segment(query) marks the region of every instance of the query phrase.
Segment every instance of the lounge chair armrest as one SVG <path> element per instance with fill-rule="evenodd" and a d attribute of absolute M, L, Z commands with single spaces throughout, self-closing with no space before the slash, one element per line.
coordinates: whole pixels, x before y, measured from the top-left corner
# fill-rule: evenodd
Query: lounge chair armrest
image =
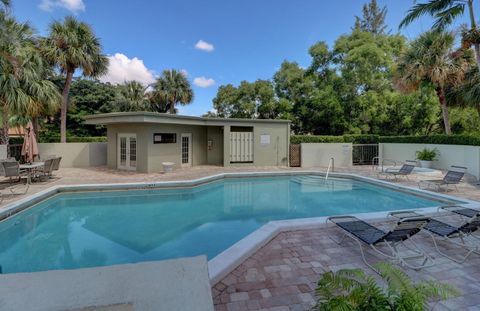
<path fill-rule="evenodd" d="M 424 216 L 420 214 L 415 211 L 398 211 L 396 212 L 389 212 L 387 216 L 402 220 L 405 219 L 413 218 L 418 217 L 422 217 Z"/>
<path fill-rule="evenodd" d="M 343 222 L 340 220 L 349 221 L 357 221 L 361 220 L 356 217 L 347 215 L 341 215 L 339 216 L 331 216 L 327 218 L 327 222 L 329 221 L 335 223 L 338 221 L 339 222 Z"/>

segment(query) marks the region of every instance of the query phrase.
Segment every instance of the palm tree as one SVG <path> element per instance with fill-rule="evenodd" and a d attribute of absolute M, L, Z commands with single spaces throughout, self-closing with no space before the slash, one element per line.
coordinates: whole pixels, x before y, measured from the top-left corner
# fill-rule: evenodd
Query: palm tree
<path fill-rule="evenodd" d="M 0 3 L 2 10 L 6 10 L 10 8 L 11 4 L 11 1 L 9 0 L 0 0 Z"/>
<path fill-rule="evenodd" d="M 454 20 L 464 14 L 465 7 L 468 7 L 470 23 L 470 29 L 463 33 L 464 44 L 471 46 L 473 43 L 478 70 L 480 70 L 480 34 L 477 29 L 476 19 L 474 13 L 473 4 L 474 0 L 430 0 L 424 3 L 417 3 L 410 9 L 405 17 L 401 22 L 399 27 L 401 28 L 406 26 L 414 21 L 424 15 L 429 15 L 433 17 L 435 21 L 433 26 L 435 30 L 444 30 L 448 25 L 452 24 Z"/>
<path fill-rule="evenodd" d="M 171 114 L 175 114 L 175 106 L 178 104 L 185 105 L 190 104 L 193 100 L 194 94 L 189 82 L 182 72 L 173 69 L 171 70 L 164 70 L 161 77 L 159 77 L 154 85 L 153 97 L 158 102 L 156 106 L 159 105 L 168 109 Z"/>
<path fill-rule="evenodd" d="M 55 85 L 49 81 L 45 79 L 47 69 L 48 69 L 39 52 L 38 45 L 33 35 L 33 31 L 28 25 L 16 22 L 15 19 L 1 11 L 0 16 L 0 27 L 5 30 L 6 40 L 0 40 L 0 55 L 5 56 L 0 58 L 0 97 L 0 101 L 2 121 L 2 133 L 0 138 L 1 144 L 8 144 L 9 140 L 8 133 L 10 115 L 16 115 L 29 118 L 35 118 L 43 114 L 54 112 L 58 108 L 60 101 L 60 96 Z"/>
<path fill-rule="evenodd" d="M 90 77 L 97 77 L 103 74 L 107 71 L 108 60 L 106 56 L 102 54 L 102 49 L 99 39 L 95 37 L 93 30 L 88 24 L 79 21 L 74 17 L 70 16 L 65 18 L 64 22 L 56 21 L 51 24 L 48 37 L 43 40 L 43 53 L 45 58 L 60 69 L 61 72 L 66 75 L 65 82 L 62 93 L 61 118 L 61 142 L 66 142 L 66 123 L 68 104 L 68 97 L 74 73 L 77 69 L 81 69 L 83 76 Z"/>
<path fill-rule="evenodd" d="M 466 73 L 471 66 L 473 60 L 469 56 L 468 50 L 453 51 L 454 35 L 449 32 L 429 31 L 421 35 L 411 43 L 410 48 L 401 55 L 397 66 L 396 77 L 396 81 L 399 88 L 406 91 L 413 91 L 425 86 L 434 87 L 441 106 L 444 125 L 446 134 L 451 134 L 451 130 L 449 120 L 449 116 L 445 92 L 447 87 L 461 83 Z"/>
<path fill-rule="evenodd" d="M 121 99 L 118 103 L 121 111 L 142 111 L 149 110 L 147 97 L 146 94 L 146 88 L 140 82 L 134 81 L 130 81 L 118 86 L 121 95 Z"/>

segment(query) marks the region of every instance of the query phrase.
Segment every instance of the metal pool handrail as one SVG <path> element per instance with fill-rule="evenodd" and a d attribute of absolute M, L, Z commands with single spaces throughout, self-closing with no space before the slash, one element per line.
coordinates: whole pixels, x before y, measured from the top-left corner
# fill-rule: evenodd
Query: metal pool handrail
<path fill-rule="evenodd" d="M 328 176 L 331 169 L 332 173 L 334 170 L 334 158 L 332 158 L 334 157 L 330 158 L 328 167 L 326 173 L 325 180 L 329 179 L 328 178 Z"/>

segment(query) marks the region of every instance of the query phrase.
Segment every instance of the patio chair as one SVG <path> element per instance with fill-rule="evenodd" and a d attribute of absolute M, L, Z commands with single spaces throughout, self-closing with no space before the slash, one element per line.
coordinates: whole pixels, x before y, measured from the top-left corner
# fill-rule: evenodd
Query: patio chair
<path fill-rule="evenodd" d="M 433 265 L 433 259 L 416 245 L 410 238 L 419 232 L 429 221 L 429 217 L 414 217 L 401 219 L 390 231 L 386 232 L 368 223 L 353 216 L 331 216 L 326 221 L 330 221 L 343 230 L 345 234 L 341 241 L 334 241 L 340 244 L 346 236 L 353 239 L 359 246 L 364 263 L 373 270 L 377 272 L 375 268 L 366 260 L 362 243 L 366 244 L 377 253 L 399 264 L 412 269 L 417 270 Z M 401 244 L 411 254 L 400 254 L 398 248 Z M 386 252 L 377 247 L 385 244 L 389 252 Z M 414 265 L 409 262 L 416 259 L 422 262 L 418 265 Z M 407 240 L 413 245 L 411 246 L 406 245 Z"/>
<path fill-rule="evenodd" d="M 0 160 L 0 162 L 17 162 L 17 160 L 15 158 L 11 157 L 9 158 Z M 0 164 L 0 175 L 5 176 L 5 173 L 4 168 L 2 164 Z"/>
<path fill-rule="evenodd" d="M 62 157 L 57 157 L 53 159 L 52 168 L 51 176 L 53 176 L 53 172 L 59 170 L 60 166 L 60 164 Z"/>
<path fill-rule="evenodd" d="M 452 169 L 448 170 L 443 179 L 439 180 L 423 180 L 419 182 L 419 188 L 422 189 L 422 185 L 426 185 L 426 188 L 430 188 L 431 185 L 435 190 L 440 191 L 442 186 L 445 186 L 447 191 L 449 185 L 453 185 L 458 192 L 457 185 L 460 183 L 466 173 L 467 167 L 459 166 L 451 166 Z"/>
<path fill-rule="evenodd" d="M 54 159 L 48 159 L 44 161 L 44 166 L 36 170 L 36 174 L 38 174 L 39 178 L 46 177 L 47 179 L 51 177 L 54 161 Z"/>
<path fill-rule="evenodd" d="M 411 164 L 403 164 L 400 169 L 397 170 L 392 168 L 388 168 L 383 172 L 379 173 L 379 177 L 381 175 L 385 175 L 386 179 L 391 176 L 396 180 L 397 180 L 397 176 L 402 176 L 406 178 L 408 181 L 408 176 L 411 175 L 415 167 L 415 165 Z"/>
<path fill-rule="evenodd" d="M 461 264 L 466 261 L 469 256 L 473 253 L 480 254 L 480 238 L 474 235 L 475 232 L 479 231 L 480 227 L 480 213 L 477 213 L 475 216 L 469 219 L 459 226 L 451 225 L 436 219 L 431 218 L 428 224 L 423 227 L 433 240 L 435 248 L 439 254 L 453 261 Z M 440 250 L 438 246 L 436 237 L 441 238 L 441 241 L 447 241 L 467 250 L 467 254 L 459 259 L 453 257 Z M 389 215 L 398 219 L 402 219 L 414 217 L 421 217 L 422 215 L 414 211 L 403 211 L 399 212 L 395 212 L 389 213 Z"/>
<path fill-rule="evenodd" d="M 11 161 L 5 161 L 1 162 L 4 172 L 4 176 L 9 178 L 10 183 L 14 182 L 13 181 L 13 178 L 18 178 L 16 182 L 20 182 L 22 177 L 24 177 L 28 178 L 28 172 L 20 169 L 20 165 L 17 161 L 13 161 L 9 160 Z M 9 187 L 10 192 L 13 194 L 24 194 L 28 191 L 29 187 L 29 183 L 26 183 L 25 189 L 21 193 L 17 193 L 17 191 L 18 187 Z"/>

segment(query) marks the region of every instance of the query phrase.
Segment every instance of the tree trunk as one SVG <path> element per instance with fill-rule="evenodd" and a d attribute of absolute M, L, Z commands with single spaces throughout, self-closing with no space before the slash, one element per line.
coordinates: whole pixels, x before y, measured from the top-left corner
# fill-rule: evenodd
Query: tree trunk
<path fill-rule="evenodd" d="M 1 140 L 0 143 L 3 145 L 7 145 L 8 147 L 9 141 L 9 136 L 8 131 L 9 133 L 9 116 L 8 105 L 4 105 L 3 108 L 3 118 L 1 135 L 0 140 Z"/>
<path fill-rule="evenodd" d="M 169 109 L 170 107 L 169 111 L 170 109 L 170 114 L 175 114 L 175 110 L 176 96 L 174 96 L 173 99 L 172 104 L 171 102 Z"/>
<path fill-rule="evenodd" d="M 476 30 L 477 27 L 475 17 L 474 15 L 473 0 L 468 0 L 469 16 L 470 16 L 471 30 Z M 475 55 L 477 66 L 480 72 L 480 44 L 476 42 L 475 44 L 474 42 L 474 47 Z"/>
<path fill-rule="evenodd" d="M 33 129 L 37 139 L 38 141 L 39 135 L 39 126 L 38 117 L 32 117 L 32 121 Z"/>
<path fill-rule="evenodd" d="M 438 87 L 436 90 L 437 96 L 438 96 L 442 111 L 442 115 L 444 124 L 445 132 L 448 135 L 452 134 L 451 133 L 451 129 L 449 119 L 449 114 L 445 96 L 444 88 Z"/>
<path fill-rule="evenodd" d="M 60 130 L 61 138 L 60 142 L 62 143 L 66 143 L 66 123 L 68 104 L 68 98 L 71 85 L 73 77 L 73 71 L 72 71 L 67 72 L 64 88 L 62 92 L 62 96 L 61 113 L 60 117 L 61 119 L 61 125 Z"/>

